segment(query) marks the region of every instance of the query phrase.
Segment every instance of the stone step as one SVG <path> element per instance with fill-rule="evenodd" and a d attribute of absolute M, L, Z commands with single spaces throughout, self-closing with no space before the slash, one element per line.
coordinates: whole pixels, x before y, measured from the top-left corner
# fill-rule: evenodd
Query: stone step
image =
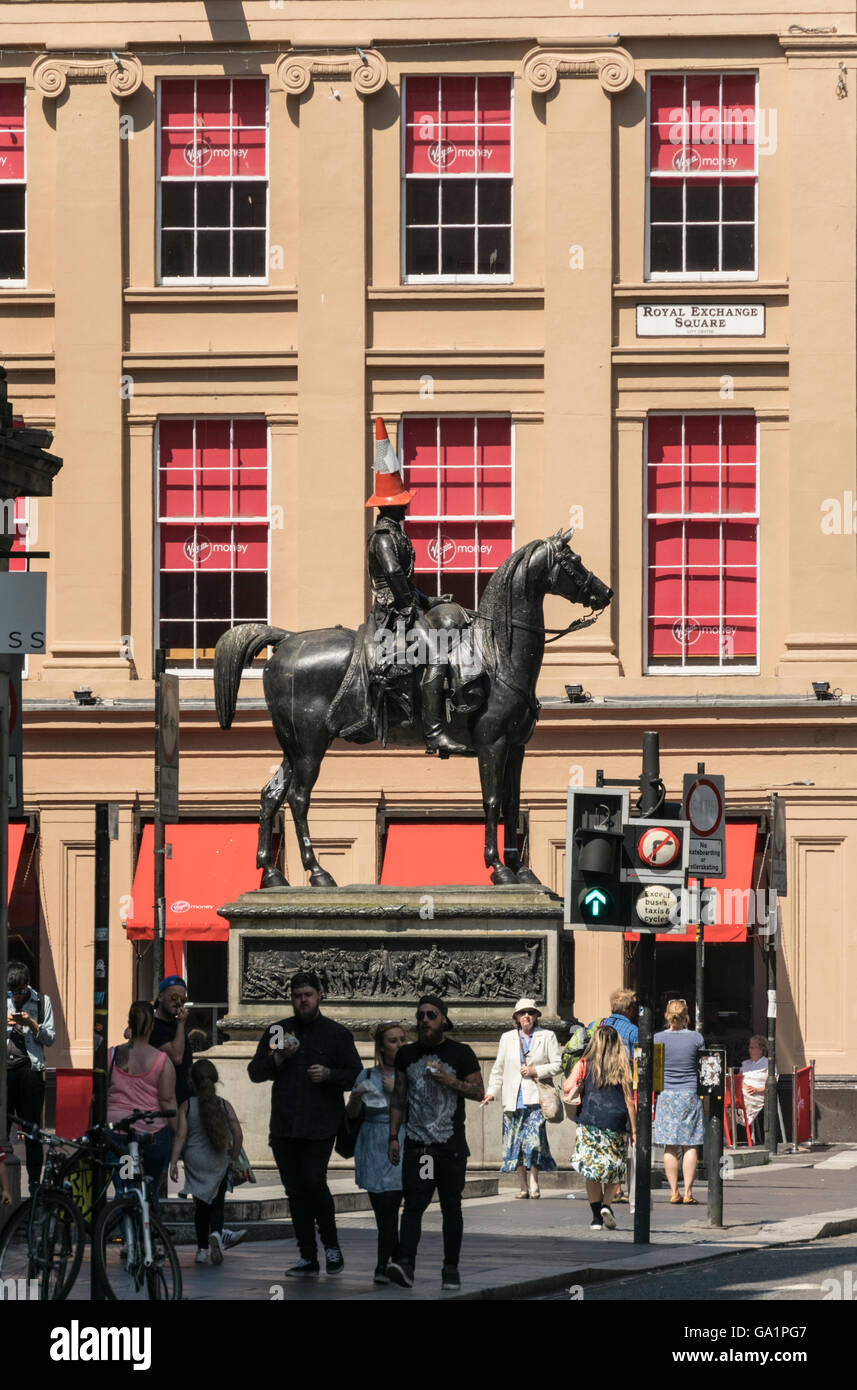
<path fill-rule="evenodd" d="M 262 1189 L 258 1197 L 250 1195 L 254 1185 L 248 1185 L 227 1197 L 225 1207 L 225 1223 L 227 1227 L 247 1229 L 249 1241 L 285 1239 L 293 1235 L 293 1228 L 290 1220 L 288 1199 L 282 1193 L 267 1185 Z M 191 1199 L 174 1198 L 161 1200 L 161 1212 L 166 1225 L 178 1245 L 193 1245 L 195 1241 Z M 335 1179 L 329 1182 L 337 1214 L 371 1211 L 370 1195 L 356 1187 L 351 1180 Z M 499 1174 L 468 1176 L 463 1196 L 465 1200 L 497 1196 L 499 1188 Z"/>

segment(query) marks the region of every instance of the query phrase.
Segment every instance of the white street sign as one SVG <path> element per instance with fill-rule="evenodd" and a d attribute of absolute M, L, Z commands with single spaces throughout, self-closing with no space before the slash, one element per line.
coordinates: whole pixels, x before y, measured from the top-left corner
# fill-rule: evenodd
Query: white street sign
<path fill-rule="evenodd" d="M 697 301 L 679 304 L 636 304 L 636 336 L 656 337 L 727 336 L 765 336 L 765 307 L 763 303 L 723 304 Z"/>
<path fill-rule="evenodd" d="M 685 774 L 683 781 L 682 815 L 690 824 L 690 846 L 688 872 L 694 876 L 715 879 L 725 877 L 725 777 L 716 775 Z"/>
<path fill-rule="evenodd" d="M 642 890 L 636 902 L 636 912 L 642 923 L 650 927 L 665 927 L 672 923 L 678 915 L 679 899 L 676 893 L 665 885 L 657 884 L 648 884 Z"/>
<path fill-rule="evenodd" d="M 46 588 L 47 575 L 43 573 L 0 573 L 0 654 L 45 653 Z"/>

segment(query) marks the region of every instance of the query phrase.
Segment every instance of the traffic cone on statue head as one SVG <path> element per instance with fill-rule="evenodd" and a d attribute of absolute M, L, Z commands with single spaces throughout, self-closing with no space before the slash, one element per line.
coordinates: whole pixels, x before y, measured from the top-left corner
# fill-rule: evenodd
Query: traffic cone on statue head
<path fill-rule="evenodd" d="M 374 460 L 375 490 L 366 503 L 366 507 L 407 506 L 414 496 L 412 492 L 406 490 L 396 455 L 390 442 L 384 420 L 380 417 L 376 417 L 375 428 L 375 456 Z"/>

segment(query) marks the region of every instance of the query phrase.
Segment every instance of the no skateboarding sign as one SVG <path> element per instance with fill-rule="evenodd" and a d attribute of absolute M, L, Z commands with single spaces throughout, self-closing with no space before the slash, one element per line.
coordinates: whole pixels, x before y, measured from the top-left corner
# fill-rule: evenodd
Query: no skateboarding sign
<path fill-rule="evenodd" d="M 683 781 L 682 817 L 690 823 L 689 873 L 699 878 L 714 879 L 725 877 L 725 782 L 724 776 L 685 774 Z"/>

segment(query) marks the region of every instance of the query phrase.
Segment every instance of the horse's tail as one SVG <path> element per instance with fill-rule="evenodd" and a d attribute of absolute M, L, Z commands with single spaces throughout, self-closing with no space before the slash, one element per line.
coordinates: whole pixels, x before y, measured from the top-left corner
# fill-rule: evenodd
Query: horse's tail
<path fill-rule="evenodd" d="M 225 632 L 216 643 L 214 661 L 215 704 L 221 729 L 230 728 L 235 712 L 239 687 L 243 669 L 268 645 L 276 646 L 290 635 L 286 630 L 256 622 L 240 624 Z"/>

